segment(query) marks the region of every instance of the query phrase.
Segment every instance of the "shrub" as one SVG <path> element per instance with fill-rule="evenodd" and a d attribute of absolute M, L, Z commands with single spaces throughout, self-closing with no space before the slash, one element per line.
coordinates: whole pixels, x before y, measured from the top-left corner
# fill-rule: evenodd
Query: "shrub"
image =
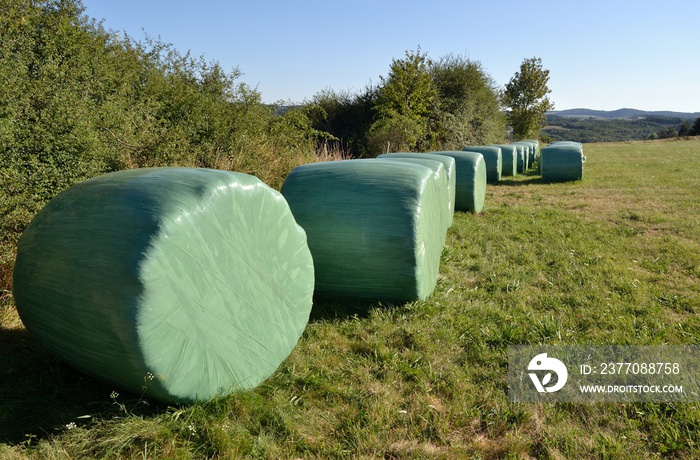
<path fill-rule="evenodd" d="M 261 103 L 260 93 L 237 81 L 240 71 L 224 72 L 219 65 L 175 50 L 170 46 L 149 38 L 141 42 L 106 31 L 100 24 L 85 17 L 79 0 L 0 0 L 0 70 L 4 83 L 0 88 L 0 184 L 3 192 L 0 202 L 0 277 L 1 289 L 8 288 L 16 241 L 35 213 L 56 194 L 78 182 L 97 175 L 127 168 L 151 166 L 191 166 L 237 170 L 258 176 L 272 186 L 281 186 L 284 176 L 299 164 L 313 160 L 317 134 L 303 112 L 278 117 L 274 109 Z"/>

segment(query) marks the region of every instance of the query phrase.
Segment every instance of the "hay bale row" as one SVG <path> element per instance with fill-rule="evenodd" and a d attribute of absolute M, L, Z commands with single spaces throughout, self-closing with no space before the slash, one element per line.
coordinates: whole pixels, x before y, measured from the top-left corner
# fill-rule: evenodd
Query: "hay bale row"
<path fill-rule="evenodd" d="M 522 166 L 523 162 L 523 157 L 522 152 L 519 151 L 516 145 L 512 144 L 496 144 L 495 147 L 501 148 L 502 156 L 504 159 L 502 176 L 514 176 L 519 173 L 523 172 Z"/>
<path fill-rule="evenodd" d="M 539 142 L 536 140 L 524 140 L 520 142 L 523 142 L 530 143 L 531 149 L 531 165 L 539 159 Z"/>
<path fill-rule="evenodd" d="M 456 167 L 456 186 L 455 209 L 459 211 L 478 213 L 483 209 L 485 199 L 487 180 L 487 172 L 485 160 L 483 155 L 477 152 L 459 151 L 445 151 L 441 152 L 431 152 L 434 154 L 449 157 L 455 161 Z"/>
<path fill-rule="evenodd" d="M 524 173 L 533 167 L 538 157 L 539 147 L 539 142 L 532 140 L 526 140 L 522 141 L 507 144 L 494 144 L 487 147 L 497 148 L 501 148 L 501 177 L 506 176 L 513 176 Z M 482 151 L 483 146 L 467 146 L 464 150 Z M 489 182 L 496 182 L 496 173 L 492 172 L 490 176 Z M 496 163 L 492 158 L 491 163 L 492 170 Z"/>
<path fill-rule="evenodd" d="M 539 149 L 539 143 L 536 141 L 527 140 L 506 144 L 496 144 L 485 146 L 467 146 L 462 149 L 465 151 L 470 151 L 483 153 L 487 168 L 488 183 L 498 183 L 502 177 L 511 177 L 524 172 L 532 168 L 535 163 Z"/>
<path fill-rule="evenodd" d="M 435 288 L 445 236 L 455 209 L 480 213 L 484 203 L 487 169 L 483 154 L 470 152 L 435 152 L 431 154 L 390 154 L 378 159 L 315 163 L 297 167 L 287 178 L 280 193 L 247 174 L 192 168 L 147 168 L 112 173 L 77 184 L 54 198 L 34 219 L 19 241 L 13 291 L 19 313 L 29 332 L 55 354 L 78 369 L 114 385 L 168 403 L 203 401 L 238 390 L 253 388 L 269 377 L 290 353 L 307 324 L 314 295 L 372 300 L 404 301 L 427 298 Z"/>
<path fill-rule="evenodd" d="M 556 182 L 583 179 L 583 164 L 585 160 L 582 150 L 582 143 L 568 141 L 556 142 L 540 150 L 539 142 L 535 140 L 524 140 L 505 145 L 497 144 L 493 146 L 501 149 L 502 159 L 502 176 L 514 175 L 510 165 L 511 151 L 515 150 L 516 173 L 523 173 L 537 165 L 543 182 Z M 465 149 L 478 149 L 478 147 L 465 147 Z"/>
<path fill-rule="evenodd" d="M 534 140 L 524 140 L 522 141 L 514 142 L 513 145 L 521 145 L 524 147 L 525 159 L 525 170 L 529 169 L 533 167 L 538 158 L 539 148 L 539 142 Z"/>

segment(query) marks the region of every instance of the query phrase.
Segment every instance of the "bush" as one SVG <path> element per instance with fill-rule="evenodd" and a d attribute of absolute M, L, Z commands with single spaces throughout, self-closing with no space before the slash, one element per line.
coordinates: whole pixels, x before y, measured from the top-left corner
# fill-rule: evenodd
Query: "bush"
<path fill-rule="evenodd" d="M 657 133 L 657 137 L 660 139 L 665 139 L 677 137 L 678 133 L 675 128 L 676 127 L 670 126 L 668 126 L 663 129 Z"/>
<path fill-rule="evenodd" d="M 101 25 L 85 17 L 79 0 L 0 0 L 0 67 L 4 84 L 0 88 L 0 185 L 4 193 L 0 199 L 1 230 L 0 251 L 0 289 L 8 288 L 16 241 L 35 213 L 56 194 L 78 182 L 97 175 L 127 168 L 151 166 L 191 166 L 238 170 L 255 175 L 274 187 L 280 187 L 284 177 L 297 165 L 313 160 L 316 134 L 305 114 L 301 112 L 278 117 L 274 108 L 263 105 L 258 92 L 237 81 L 240 71 L 224 72 L 218 64 L 206 62 L 203 58 L 180 53 L 159 41 L 147 39 L 141 42 L 106 31 Z"/>
<path fill-rule="evenodd" d="M 480 63 L 458 55 L 449 55 L 440 58 L 431 68 L 431 74 L 438 90 L 440 102 L 439 112 L 438 147 L 444 150 L 459 150 L 466 145 L 492 144 L 503 141 L 505 130 L 505 116 L 500 112 L 497 86 L 491 77 L 484 72 Z"/>
<path fill-rule="evenodd" d="M 345 91 L 336 92 L 330 89 L 325 90 L 315 95 L 311 103 L 306 105 L 304 109 L 314 128 L 319 131 L 329 133 L 332 137 L 331 142 L 335 144 L 338 149 L 350 152 L 355 157 L 362 157 L 369 156 L 368 134 L 375 117 L 374 107 L 377 102 L 377 90 L 369 84 L 361 91 L 355 94 Z"/>

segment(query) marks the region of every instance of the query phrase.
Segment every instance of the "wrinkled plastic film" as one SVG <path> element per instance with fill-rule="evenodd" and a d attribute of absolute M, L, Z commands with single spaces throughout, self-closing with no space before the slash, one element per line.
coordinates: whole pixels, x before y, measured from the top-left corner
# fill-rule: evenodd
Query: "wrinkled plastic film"
<path fill-rule="evenodd" d="M 502 153 L 500 147 L 490 146 L 468 146 L 461 149 L 465 151 L 481 153 L 485 163 L 487 174 L 487 183 L 498 183 L 503 175 L 504 162 Z M 510 162 L 510 159 L 505 160 Z"/>
<path fill-rule="evenodd" d="M 386 153 L 376 157 L 385 160 L 389 160 L 406 161 L 428 167 L 432 170 L 439 188 L 439 193 L 443 196 L 442 200 L 446 205 L 443 211 L 444 214 L 443 219 L 445 227 L 445 233 L 452 224 L 454 216 L 454 208 L 455 190 L 456 184 L 454 159 L 452 158 L 439 155 L 432 155 L 424 153 L 419 154 L 415 153 Z"/>
<path fill-rule="evenodd" d="M 405 301 L 426 298 L 435 289 L 444 234 L 443 210 L 446 206 L 443 196 L 439 195 L 433 171 L 426 166 L 392 160 L 372 159 L 368 160 L 353 160 L 308 164 L 297 167 L 287 178 L 281 190 L 297 220 L 307 233 L 309 247 L 314 259 L 316 278 L 316 294 L 325 297 L 344 297 L 371 300 Z"/>
<path fill-rule="evenodd" d="M 485 164 L 484 157 L 481 153 L 462 151 L 443 151 L 441 152 L 431 152 L 432 154 L 451 157 L 455 160 L 456 180 L 455 210 L 468 212 L 479 213 L 483 208 L 485 200 L 487 181 L 487 168 Z"/>
<path fill-rule="evenodd" d="M 570 141 L 561 141 L 550 144 L 540 151 L 540 161 L 542 178 L 543 182 L 557 182 L 579 180 L 583 178 L 583 164 L 585 160 L 581 143 Z"/>
<path fill-rule="evenodd" d="M 166 402 L 204 400 L 239 389 L 253 388 L 271 375 L 292 350 L 305 327 L 311 309 L 314 280 L 313 264 L 303 229 L 297 225 L 283 197 L 257 179 L 245 174 L 190 168 L 153 168 L 118 172 L 83 182 L 60 194 L 37 215 L 19 242 L 14 287 L 18 310 L 26 327 L 50 350 L 83 371 L 123 387 Z"/>

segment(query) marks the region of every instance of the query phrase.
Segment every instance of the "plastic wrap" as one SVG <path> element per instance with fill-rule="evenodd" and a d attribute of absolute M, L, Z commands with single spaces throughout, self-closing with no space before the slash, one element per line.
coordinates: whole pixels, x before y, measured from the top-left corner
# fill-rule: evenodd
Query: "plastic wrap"
<path fill-rule="evenodd" d="M 468 146 L 463 148 L 463 151 L 477 152 L 482 154 L 485 163 L 487 175 L 487 183 L 496 183 L 500 181 L 503 174 L 503 162 L 502 153 L 500 147 L 488 146 Z"/>
<path fill-rule="evenodd" d="M 534 164 L 539 158 L 539 141 L 535 140 L 523 140 L 518 142 L 529 143 L 530 145 L 530 155 L 529 164 L 531 168 Z"/>
<path fill-rule="evenodd" d="M 523 146 L 524 150 L 524 161 L 523 165 L 525 170 L 532 168 L 536 159 L 536 154 L 538 146 L 537 141 L 524 140 L 522 141 L 515 142 L 510 145 Z"/>
<path fill-rule="evenodd" d="M 448 228 L 452 225 L 453 221 L 456 187 L 456 169 L 454 159 L 446 156 L 423 153 L 397 153 L 380 154 L 377 158 L 388 159 L 406 159 L 410 161 L 416 160 L 429 160 L 437 161 L 442 164 L 445 174 L 447 208 L 446 213 L 446 227 Z M 431 168 L 436 169 L 433 165 Z M 440 172 L 436 172 L 439 176 Z M 418 161 L 417 164 L 422 164 Z"/>
<path fill-rule="evenodd" d="M 502 156 L 502 176 L 514 176 L 518 173 L 523 173 L 523 155 L 521 149 L 519 150 L 516 145 L 510 144 L 499 145 L 501 144 L 493 146 L 501 148 Z"/>
<path fill-rule="evenodd" d="M 431 294 L 436 284 L 445 231 L 442 217 L 445 204 L 436 187 L 434 172 L 427 167 L 413 163 L 381 159 L 360 159 L 308 164 L 295 168 L 285 181 L 281 189 L 297 221 L 306 231 L 309 245 L 314 261 L 316 277 L 316 294 L 325 297 L 344 297 L 371 300 L 406 301 L 425 298 Z"/>
<path fill-rule="evenodd" d="M 583 178 L 583 166 L 585 159 L 581 143 L 570 141 L 561 141 L 550 144 L 540 151 L 540 160 L 542 179 L 543 182 L 555 182 L 579 180 Z"/>
<path fill-rule="evenodd" d="M 36 216 L 20 239 L 14 274 L 14 294 L 19 314 L 27 329 L 50 350 L 83 371 L 130 390 L 166 402 L 205 400 L 237 390 L 255 387 L 271 375 L 292 350 L 306 326 L 311 311 L 314 282 L 313 263 L 304 231 L 295 221 L 283 196 L 251 175 L 194 168 L 148 168 L 111 173 L 78 184 L 58 195 Z"/>
<path fill-rule="evenodd" d="M 487 176 L 486 167 L 483 155 L 477 152 L 455 151 L 443 151 L 441 152 L 430 152 L 433 154 L 451 157 L 455 160 L 456 174 L 456 185 L 455 210 L 478 213 L 483 209 L 485 198 L 487 182 Z"/>

